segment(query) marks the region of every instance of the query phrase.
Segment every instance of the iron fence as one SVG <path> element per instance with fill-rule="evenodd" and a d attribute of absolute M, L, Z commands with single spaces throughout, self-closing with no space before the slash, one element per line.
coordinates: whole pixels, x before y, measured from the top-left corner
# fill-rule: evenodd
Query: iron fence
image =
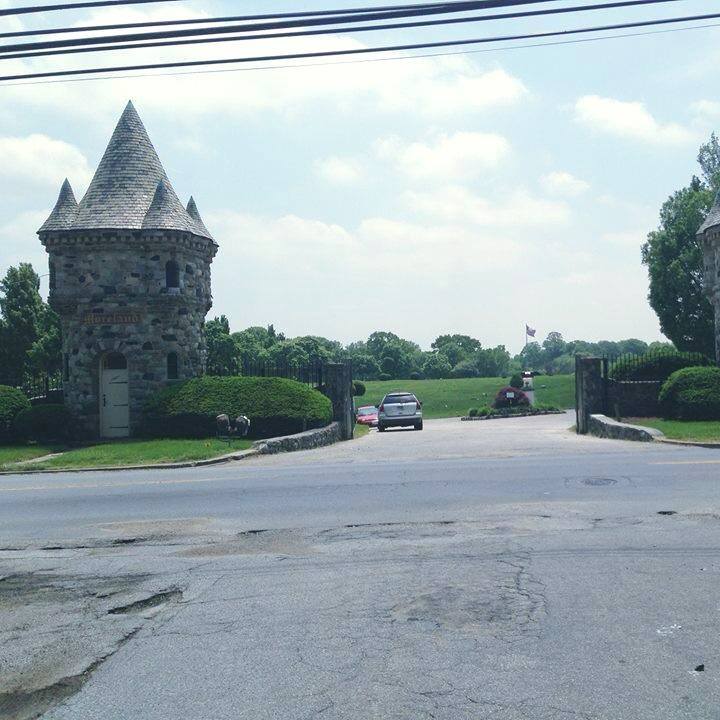
<path fill-rule="evenodd" d="M 251 377 L 278 377 L 290 379 L 316 387 L 322 386 L 324 381 L 323 372 L 323 363 L 318 362 L 306 364 L 242 361 L 239 366 L 239 375 Z"/>
<path fill-rule="evenodd" d="M 604 358 L 604 376 L 611 381 L 628 382 L 662 382 L 675 370 L 692 365 L 714 365 L 715 361 L 700 352 L 681 352 L 662 349 L 638 354 L 628 353 Z"/>

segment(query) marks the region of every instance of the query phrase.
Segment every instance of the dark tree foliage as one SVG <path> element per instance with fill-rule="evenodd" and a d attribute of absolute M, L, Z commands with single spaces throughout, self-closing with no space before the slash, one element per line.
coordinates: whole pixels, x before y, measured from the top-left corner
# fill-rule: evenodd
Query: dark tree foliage
<path fill-rule="evenodd" d="M 648 268 L 650 287 L 648 299 L 659 319 L 662 332 L 681 350 L 702 352 L 714 356 L 714 316 L 712 307 L 703 290 L 703 264 L 702 249 L 695 234 L 712 204 L 713 194 L 711 189 L 698 178 L 693 178 L 691 185 L 673 194 L 662 206 L 659 229 L 651 232 L 642 248 L 642 261 Z"/>

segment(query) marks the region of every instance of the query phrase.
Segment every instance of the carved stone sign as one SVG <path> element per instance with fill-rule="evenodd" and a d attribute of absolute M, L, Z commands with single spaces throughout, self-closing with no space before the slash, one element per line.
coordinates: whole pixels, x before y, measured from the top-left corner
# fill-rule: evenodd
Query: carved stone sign
<path fill-rule="evenodd" d="M 86 325 L 104 325 L 127 324 L 138 324 L 141 320 L 141 316 L 136 313 L 116 313 L 112 314 L 94 313 L 88 313 L 83 316 L 82 322 Z"/>

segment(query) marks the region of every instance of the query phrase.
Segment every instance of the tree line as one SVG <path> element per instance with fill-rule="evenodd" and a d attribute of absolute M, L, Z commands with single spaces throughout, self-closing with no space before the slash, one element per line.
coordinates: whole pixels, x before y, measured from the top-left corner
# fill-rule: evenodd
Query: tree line
<path fill-rule="evenodd" d="M 491 377 L 508 376 L 521 370 L 534 370 L 548 374 L 574 373 L 574 355 L 618 356 L 629 353 L 641 353 L 663 347 L 673 347 L 668 343 L 647 343 L 638 339 L 592 342 L 578 340 L 566 342 L 560 332 L 550 332 L 543 342 L 530 342 L 518 355 L 512 356 L 504 346 L 484 347 L 478 339 L 464 334 L 443 334 L 433 340 L 430 351 L 423 351 L 418 344 L 388 331 L 375 331 L 366 339 L 343 346 L 340 342 L 317 336 L 288 338 L 271 325 L 267 327 L 251 327 L 238 332 L 231 332 L 228 319 L 221 315 L 206 323 L 205 331 L 208 351 L 207 368 L 208 374 L 225 375 L 240 374 L 263 364 L 302 366 L 325 362 L 352 361 L 354 376 L 359 380 L 397 379 Z"/>

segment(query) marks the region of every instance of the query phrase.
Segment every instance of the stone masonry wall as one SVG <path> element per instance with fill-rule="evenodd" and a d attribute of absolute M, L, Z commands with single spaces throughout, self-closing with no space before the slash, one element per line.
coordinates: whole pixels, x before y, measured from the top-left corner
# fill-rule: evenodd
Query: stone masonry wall
<path fill-rule="evenodd" d="M 122 231 L 94 236 L 75 236 L 65 233 L 53 233 L 43 239 L 50 256 L 51 287 L 50 302 L 61 318 L 63 330 L 63 350 L 67 357 L 68 375 L 64 382 L 65 402 L 81 421 L 84 435 L 94 437 L 99 433 L 100 359 L 110 351 L 125 354 L 128 366 L 131 435 L 138 428 L 143 404 L 148 395 L 167 383 L 167 355 L 175 351 L 178 359 L 178 380 L 202 374 L 205 362 L 205 350 L 202 330 L 205 316 L 211 305 L 210 265 L 215 246 L 203 238 L 179 232 Z M 179 288 L 166 288 L 166 264 L 169 260 L 177 263 L 179 270 Z"/>

